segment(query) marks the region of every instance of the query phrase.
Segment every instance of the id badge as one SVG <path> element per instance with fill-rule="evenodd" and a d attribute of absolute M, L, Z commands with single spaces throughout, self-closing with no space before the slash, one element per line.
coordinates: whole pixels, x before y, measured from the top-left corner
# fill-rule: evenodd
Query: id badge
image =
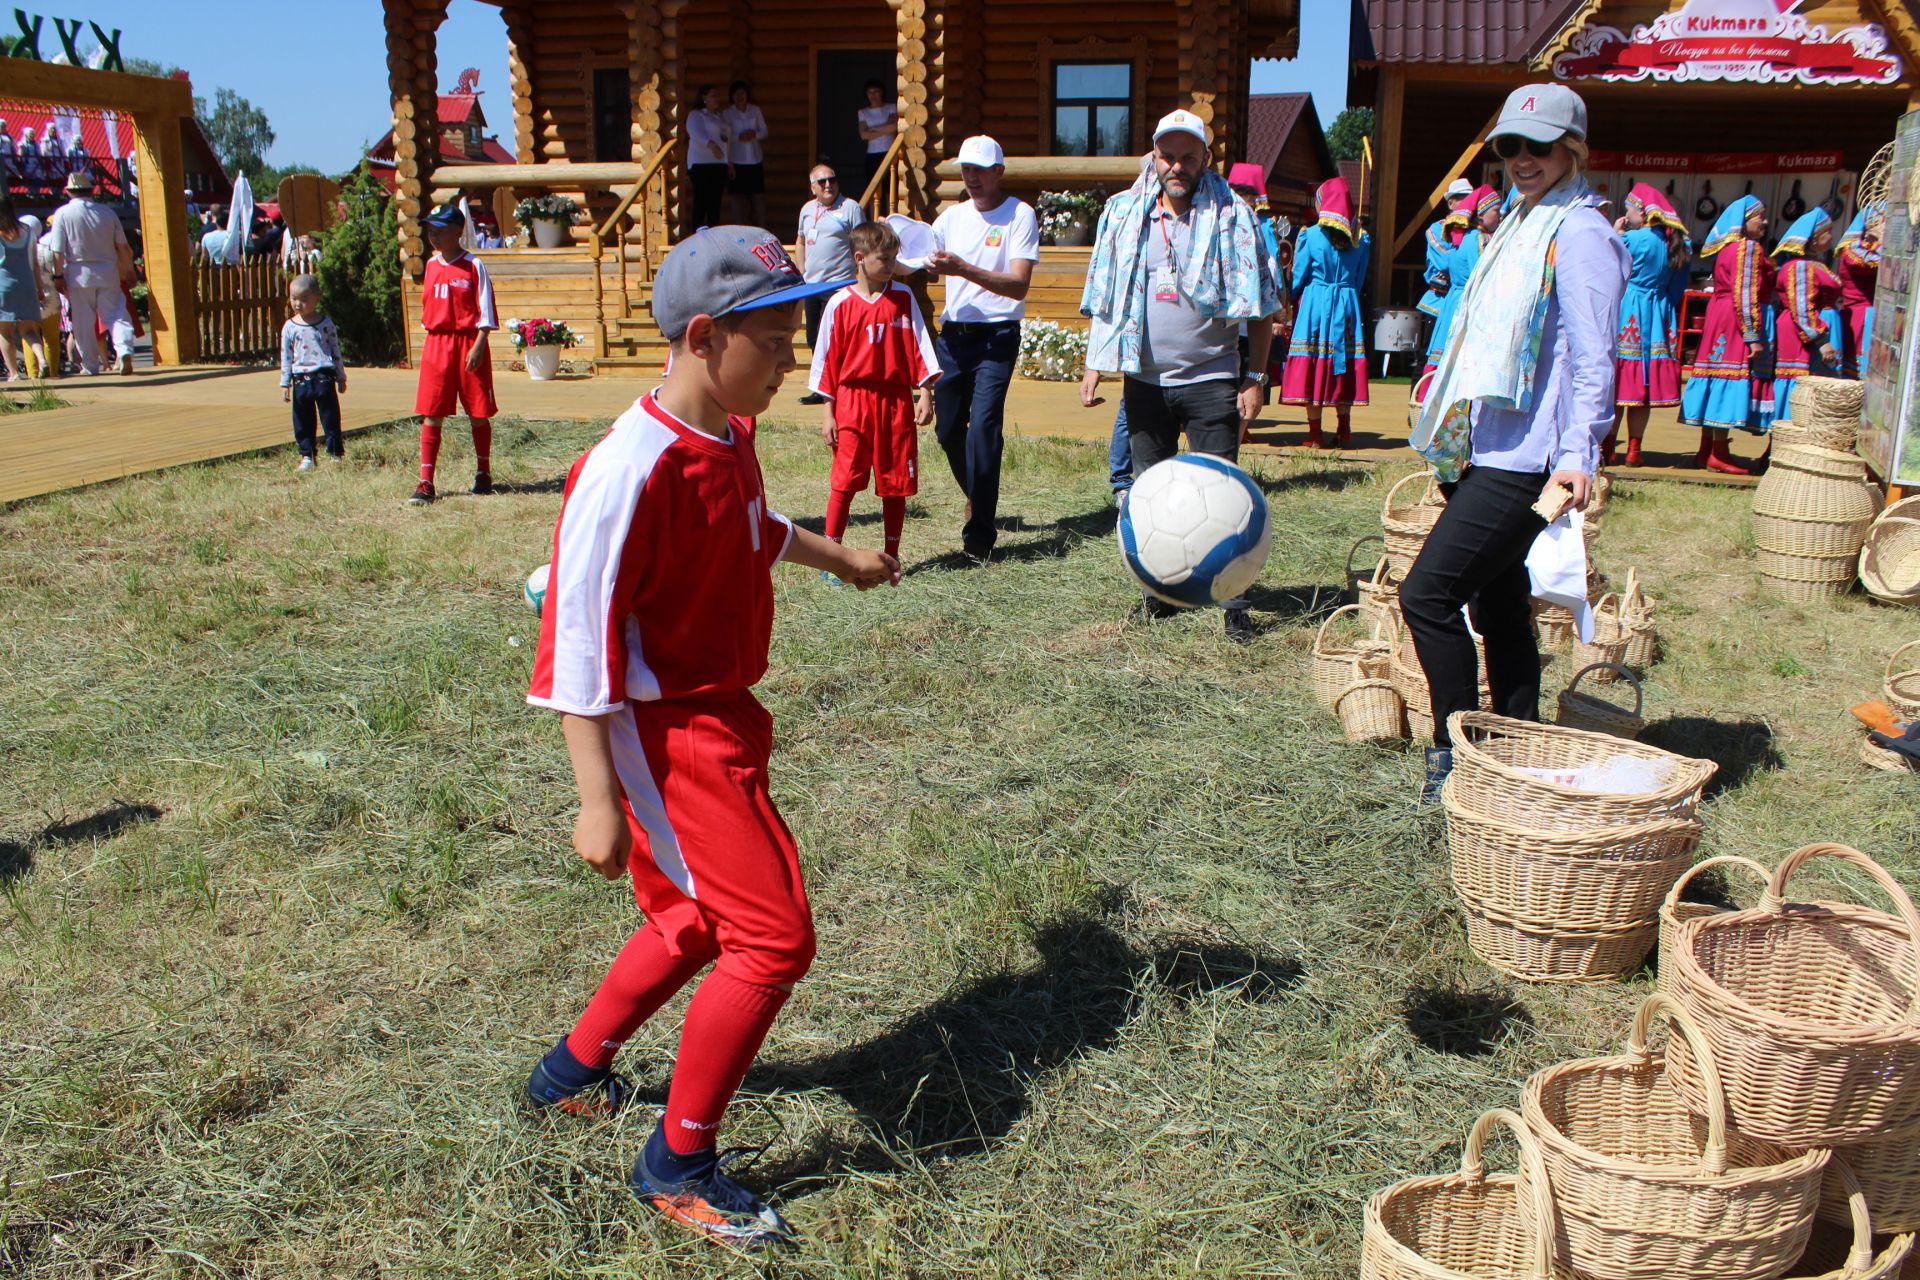
<path fill-rule="evenodd" d="M 1155 302 L 1172 303 L 1179 301 L 1179 295 L 1177 278 L 1171 270 L 1163 269 L 1156 274 L 1153 295 Z"/>

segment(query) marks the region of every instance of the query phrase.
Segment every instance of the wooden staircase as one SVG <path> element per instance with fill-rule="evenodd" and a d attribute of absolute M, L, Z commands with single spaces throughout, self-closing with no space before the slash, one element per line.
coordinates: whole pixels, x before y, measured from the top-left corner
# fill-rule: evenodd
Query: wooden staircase
<path fill-rule="evenodd" d="M 493 283 L 500 322 L 541 317 L 565 322 L 582 340 L 567 356 L 575 364 L 590 360 L 598 376 L 654 378 L 663 370 L 669 345 L 653 323 L 649 306 L 651 288 L 645 263 L 630 248 L 627 266 L 627 304 L 622 313 L 618 260 L 610 255 L 600 263 L 607 321 L 607 354 L 593 355 L 597 295 L 591 251 L 583 246 L 558 249 L 491 249 L 478 251 Z M 1044 246 L 1027 298 L 1027 316 L 1079 328 L 1087 322 L 1077 313 L 1091 250 Z M 490 344 L 495 371 L 505 371 L 522 358 L 503 335 Z M 417 363 L 424 336 L 415 324 L 409 335 L 410 352 Z M 944 303 L 945 284 L 936 282 L 932 291 L 936 309 Z"/>

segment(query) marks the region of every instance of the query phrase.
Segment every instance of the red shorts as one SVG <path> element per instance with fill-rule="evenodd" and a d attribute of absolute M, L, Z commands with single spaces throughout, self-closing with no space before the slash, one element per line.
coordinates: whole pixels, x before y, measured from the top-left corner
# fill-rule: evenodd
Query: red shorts
<path fill-rule="evenodd" d="M 442 418 L 454 412 L 456 405 L 462 406 L 469 417 L 489 419 L 497 415 L 490 362 L 483 362 L 478 370 L 467 370 L 465 360 L 478 331 L 451 332 L 429 332 L 426 336 L 420 367 L 415 412 L 423 417 Z"/>
<path fill-rule="evenodd" d="M 630 867 L 637 902 L 675 955 L 711 958 L 742 981 L 772 985 L 795 982 L 806 973 L 814 953 L 813 925 L 794 840 L 770 798 L 767 769 L 772 743 L 772 719 L 749 692 L 730 695 L 633 703 L 609 719 L 612 750 L 634 837 Z"/>
<path fill-rule="evenodd" d="M 866 488 L 871 474 L 877 497 L 908 497 L 917 494 L 917 429 L 914 422 L 914 399 L 895 390 L 884 391 L 842 384 L 834 399 L 834 415 L 837 432 L 830 486 L 837 491 L 858 492 Z"/>

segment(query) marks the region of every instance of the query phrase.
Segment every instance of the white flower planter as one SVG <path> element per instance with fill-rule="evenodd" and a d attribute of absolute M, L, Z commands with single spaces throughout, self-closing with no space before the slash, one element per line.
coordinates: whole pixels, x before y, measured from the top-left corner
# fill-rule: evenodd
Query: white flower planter
<path fill-rule="evenodd" d="M 531 224 L 532 235 L 537 248 L 550 249 L 562 247 L 568 239 L 568 229 L 565 223 L 548 219 L 534 219 Z"/>
<path fill-rule="evenodd" d="M 558 345 L 529 345 L 524 350 L 524 358 L 527 371 L 531 380 L 538 381 L 552 380 L 557 374 L 562 348 Z"/>

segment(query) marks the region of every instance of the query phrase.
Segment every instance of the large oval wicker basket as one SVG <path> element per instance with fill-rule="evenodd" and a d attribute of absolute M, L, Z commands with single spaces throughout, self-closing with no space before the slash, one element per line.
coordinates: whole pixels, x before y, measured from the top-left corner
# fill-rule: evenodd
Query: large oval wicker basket
<path fill-rule="evenodd" d="M 1751 1136 L 1792 1146 L 1821 1146 L 1878 1140 L 1920 1127 L 1920 916 L 1906 892 L 1881 865 L 1854 848 L 1837 844 L 1815 844 L 1793 851 L 1776 869 L 1758 908 L 1700 916 L 1679 924 L 1668 989 L 1701 1027 L 1723 1076 L 1736 1127 Z M 1787 901 L 1786 885 L 1803 866 L 1817 859 L 1838 859 L 1868 873 L 1895 904 L 1897 915 L 1845 903 Z M 1682 1041 L 1670 1054 L 1670 1074 L 1691 1107 L 1704 1108 L 1705 1097 Z"/>
<path fill-rule="evenodd" d="M 1468 809 L 1536 831 L 1577 831 L 1629 825 L 1664 818 L 1693 816 L 1705 785 L 1718 769 L 1713 762 L 1680 756 L 1640 743 L 1607 735 L 1513 719 L 1486 712 L 1460 712 L 1450 722 L 1454 756 L 1452 779 L 1458 782 L 1460 802 Z M 1627 756 L 1666 768 L 1666 779 L 1651 791 L 1630 794 L 1586 791 L 1533 775 L 1528 769 L 1568 770 L 1618 757 Z"/>
<path fill-rule="evenodd" d="M 1564 1062 L 1532 1075 L 1523 1089 L 1521 1113 L 1540 1145 L 1556 1203 L 1561 1234 L 1554 1256 L 1584 1275 L 1620 1280 L 1768 1280 L 1782 1274 L 1801 1256 L 1811 1231 L 1829 1155 L 1825 1150 L 1794 1152 L 1731 1132 L 1719 1080 L 1697 1026 L 1668 996 L 1654 993 L 1639 1005 L 1623 1055 Z M 1709 1101 L 1705 1120 L 1691 1113 L 1666 1081 L 1664 1060 L 1648 1047 L 1653 1020 L 1667 1016 L 1693 1048 Z"/>
<path fill-rule="evenodd" d="M 1463 910 L 1469 946 L 1490 967 L 1522 981 L 1541 983 L 1611 983 L 1640 966 L 1657 941 L 1657 926 L 1653 921 L 1616 927 L 1587 929 L 1517 919 L 1480 900 L 1457 891 Z"/>
<path fill-rule="evenodd" d="M 1366 1204 L 1360 1274 L 1363 1280 L 1460 1280 L 1481 1277 L 1509 1280 L 1551 1280 L 1556 1275 L 1551 1250 L 1555 1214 L 1551 1192 L 1537 1143 L 1516 1113 L 1493 1109 L 1480 1116 L 1469 1133 L 1458 1173 L 1408 1179 L 1376 1192 Z M 1520 1141 L 1520 1174 L 1488 1175 L 1483 1154 L 1486 1138 L 1495 1125 L 1506 1125 Z"/>
<path fill-rule="evenodd" d="M 1753 873 L 1763 889 L 1771 880 L 1771 871 L 1755 860 L 1739 855 L 1717 855 L 1696 863 L 1677 878 L 1663 902 L 1659 913 L 1658 980 L 1663 989 L 1668 987 L 1675 962 L 1673 955 L 1680 924 L 1688 920 L 1718 913 L 1729 908 L 1710 903 L 1684 900 L 1682 896 L 1686 888 L 1700 872 L 1716 867 L 1738 865 Z"/>
<path fill-rule="evenodd" d="M 1383 504 L 1382 521 L 1386 557 L 1391 574 L 1399 580 L 1405 579 L 1445 506 L 1445 501 L 1431 472 L 1416 472 L 1403 477 L 1389 489 Z M 1403 488 L 1413 481 L 1422 481 L 1423 487 L 1417 499 L 1408 502 L 1402 494 Z"/>
<path fill-rule="evenodd" d="M 1869 593 L 1882 602 L 1909 605 L 1920 604 L 1920 494 L 1892 504 L 1868 528 L 1856 566 L 1862 584 Z"/>

